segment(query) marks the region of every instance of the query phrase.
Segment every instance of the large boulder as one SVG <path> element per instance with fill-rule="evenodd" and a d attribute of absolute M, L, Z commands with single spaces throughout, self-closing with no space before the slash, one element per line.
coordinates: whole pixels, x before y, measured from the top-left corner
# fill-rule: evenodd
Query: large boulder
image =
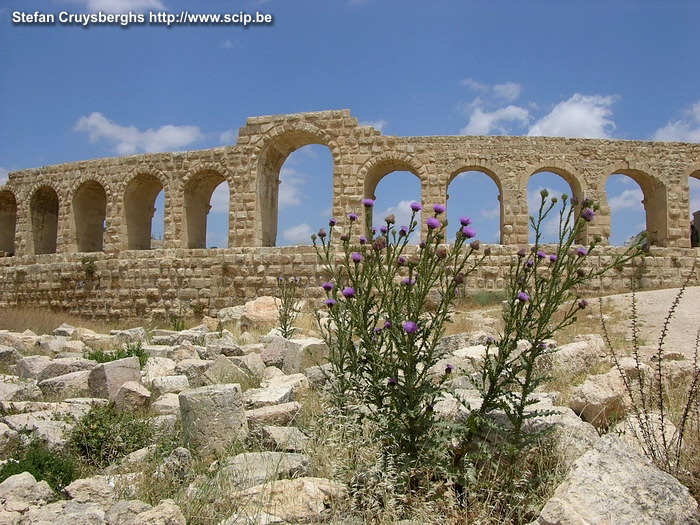
<path fill-rule="evenodd" d="M 8 477 L 0 485 L 0 500 L 4 509 L 11 512 L 24 512 L 32 506 L 43 505 L 57 498 L 46 481 L 41 481 L 37 482 L 33 475 L 28 472 L 25 472 Z"/>
<path fill-rule="evenodd" d="M 248 384 L 252 379 L 249 374 L 238 366 L 234 364 L 225 355 L 219 355 L 202 376 L 202 381 L 206 384 L 238 383 L 242 385 Z"/>
<path fill-rule="evenodd" d="M 28 356 L 21 359 L 17 362 L 16 372 L 19 377 L 30 379 L 37 379 L 41 373 L 52 361 L 49 357 L 38 355 L 33 356 Z"/>
<path fill-rule="evenodd" d="M 123 384 L 130 381 L 134 381 L 139 382 L 141 377 L 140 365 L 138 357 L 131 357 L 100 364 L 91 371 L 89 378 L 89 384 L 91 395 L 97 397 L 113 400 L 116 394 Z"/>
<path fill-rule="evenodd" d="M 624 416 L 629 405 L 629 398 L 622 378 L 618 370 L 614 369 L 607 373 L 588 377 L 584 383 L 573 388 L 569 400 L 569 407 L 585 421 L 589 422 L 597 428 L 605 427 L 613 417 Z"/>
<path fill-rule="evenodd" d="M 252 452 L 240 454 L 227 460 L 218 474 L 235 490 L 242 490 L 273 480 L 298 476 L 306 474 L 309 458 L 303 454 L 280 452 Z"/>
<path fill-rule="evenodd" d="M 301 406 L 297 401 L 271 406 L 266 406 L 246 411 L 247 420 L 251 428 L 258 428 L 264 426 L 285 426 L 290 424 L 301 410 Z"/>
<path fill-rule="evenodd" d="M 49 378 L 39 382 L 38 385 L 42 392 L 45 396 L 60 397 L 74 397 L 85 396 L 89 394 L 89 379 L 91 372 L 86 370 L 69 373 Z"/>
<path fill-rule="evenodd" d="M 136 381 L 127 381 L 118 390 L 113 399 L 116 406 L 119 410 L 133 412 L 142 411 L 147 409 L 151 400 L 151 394 L 149 390 L 145 388 L 142 384 Z"/>
<path fill-rule="evenodd" d="M 187 444 L 191 447 L 208 447 L 220 452 L 234 440 L 244 440 L 248 434 L 248 426 L 240 384 L 225 384 L 207 386 L 184 391 L 179 394 L 179 399 L 184 436 Z"/>
<path fill-rule="evenodd" d="M 553 496 L 545 505 L 535 523 L 539 525 L 577 525 L 604 524 L 629 525 L 650 524 L 687 525 L 700 523 L 697 503 L 686 488 L 670 475 L 660 470 L 647 458 L 614 435 L 608 434 L 602 438 L 585 454 L 575 462 L 572 470 L 556 490 Z"/>
<path fill-rule="evenodd" d="M 244 312 L 240 319 L 242 323 L 247 323 L 253 325 L 263 323 L 273 323 L 277 322 L 279 316 L 278 311 L 278 305 L 279 299 L 269 296 L 262 296 L 254 300 L 246 302 L 244 306 Z"/>
<path fill-rule="evenodd" d="M 91 370 L 97 366 L 97 362 L 93 360 L 89 360 L 81 357 L 72 357 L 70 358 L 58 358 L 54 359 L 44 367 L 37 376 L 37 381 L 42 381 L 46 379 L 63 375 L 68 374 L 73 372 Z"/>

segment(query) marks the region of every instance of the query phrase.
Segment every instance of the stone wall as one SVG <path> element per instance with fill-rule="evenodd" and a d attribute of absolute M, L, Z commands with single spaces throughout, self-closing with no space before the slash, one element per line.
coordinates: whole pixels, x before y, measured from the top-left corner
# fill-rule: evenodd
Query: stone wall
<path fill-rule="evenodd" d="M 604 185 L 609 175 L 619 173 L 629 175 L 642 187 L 651 252 L 643 268 L 629 268 L 602 286 L 607 290 L 626 289 L 632 279 L 644 278 L 646 286 L 678 286 L 689 270 L 696 251 L 689 245 L 689 177 L 700 177 L 700 144 L 499 136 L 410 137 L 384 136 L 372 127 L 360 126 L 347 110 L 248 118 L 234 146 L 205 150 L 98 159 L 13 172 L 0 191 L 0 251 L 15 255 L 0 259 L 0 305 L 41 304 L 102 317 L 128 316 L 193 310 L 210 312 L 269 291 L 280 274 L 317 278 L 312 247 L 276 248 L 279 172 L 289 153 L 307 144 L 327 145 L 333 157 L 333 215 L 339 217 L 362 209 L 361 199 L 373 196 L 380 179 L 395 170 L 408 170 L 420 178 L 423 204 L 448 203 L 447 186 L 457 174 L 472 170 L 484 172 L 495 181 L 501 196 L 501 245 L 493 247 L 494 256 L 470 285 L 474 287 L 502 288 L 509 259 L 519 246 L 528 243 L 527 181 L 533 174 L 545 171 L 557 173 L 569 183 L 576 198 L 592 197 L 602 207 L 585 236 L 610 237 L 610 212 Z M 228 183 L 230 194 L 228 249 L 203 249 L 212 190 L 221 182 Z M 162 188 L 165 194 L 165 229 L 162 249 L 152 249 L 150 236 L 155 199 Z"/>

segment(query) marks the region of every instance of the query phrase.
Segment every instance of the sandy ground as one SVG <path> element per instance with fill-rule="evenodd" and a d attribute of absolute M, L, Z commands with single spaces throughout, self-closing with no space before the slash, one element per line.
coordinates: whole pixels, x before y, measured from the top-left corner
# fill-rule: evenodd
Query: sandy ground
<path fill-rule="evenodd" d="M 664 345 L 665 351 L 673 351 L 682 352 L 686 357 L 691 358 L 693 354 L 697 332 L 700 327 L 700 286 L 686 288 L 671 321 Z M 636 297 L 640 334 L 647 351 L 657 347 L 664 321 L 679 290 L 675 289 L 664 289 L 666 290 L 642 291 L 636 293 Z M 623 315 L 627 314 L 627 319 L 631 319 L 631 308 L 632 294 L 622 294 L 607 297 L 603 300 L 612 303 Z"/>

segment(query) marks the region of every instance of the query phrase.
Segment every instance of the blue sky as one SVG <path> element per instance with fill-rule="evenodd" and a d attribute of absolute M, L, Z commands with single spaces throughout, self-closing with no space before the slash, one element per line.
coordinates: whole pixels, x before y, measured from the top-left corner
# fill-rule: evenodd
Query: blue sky
<path fill-rule="evenodd" d="M 0 10 L 0 184 L 11 170 L 122 154 L 206 148 L 233 143 L 247 116 L 347 108 L 360 120 L 393 135 L 511 134 L 700 141 L 700 55 L 697 51 L 700 4 L 695 0 L 580 0 L 487 1 L 341 0 L 193 1 L 170 0 L 8 0 Z M 331 159 L 325 147 L 309 145 L 293 153 L 282 168 L 278 244 L 298 244 L 327 222 L 331 198 Z M 270 26 L 175 26 L 133 25 L 129 27 L 13 25 L 12 12 L 170 11 L 179 13 L 184 8 L 196 13 L 265 12 L 275 17 Z M 496 187 L 484 174 L 472 173 L 460 177 L 449 187 L 451 223 L 461 215 L 470 215 L 482 241 L 497 242 L 498 220 Z M 613 211 L 613 242 L 619 244 L 645 227 L 640 189 L 623 176 L 610 178 L 607 188 Z M 377 217 L 392 211 L 401 217 L 408 203 L 419 198 L 417 179 L 408 173 L 393 173 L 378 186 Z M 209 246 L 225 246 L 226 196 L 223 186 L 214 193 L 208 238 Z M 556 191 L 569 191 L 562 179 L 544 174 L 533 177 L 528 189 L 533 196 L 544 185 Z M 700 184 L 691 180 L 692 210 L 700 209 Z"/>

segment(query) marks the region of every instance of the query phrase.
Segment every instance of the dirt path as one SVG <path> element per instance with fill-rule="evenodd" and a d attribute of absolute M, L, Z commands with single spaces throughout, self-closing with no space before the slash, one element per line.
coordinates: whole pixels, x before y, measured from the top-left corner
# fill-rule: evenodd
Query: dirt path
<path fill-rule="evenodd" d="M 664 350 L 682 352 L 688 358 L 692 357 L 697 332 L 700 327 L 700 286 L 686 288 L 672 320 L 664 346 Z M 664 289 L 666 290 L 644 291 L 636 293 L 638 316 L 641 336 L 645 345 L 655 347 L 659 339 L 664 321 L 678 292 L 678 289 Z M 607 297 L 603 300 L 612 304 L 629 319 L 631 315 L 631 294 L 621 294 Z"/>

